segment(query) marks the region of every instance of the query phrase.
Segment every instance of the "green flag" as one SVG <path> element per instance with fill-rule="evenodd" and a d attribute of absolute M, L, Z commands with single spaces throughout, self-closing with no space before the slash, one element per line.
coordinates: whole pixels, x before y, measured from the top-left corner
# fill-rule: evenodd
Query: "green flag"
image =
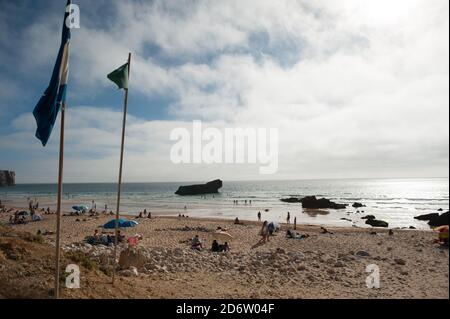
<path fill-rule="evenodd" d="M 116 84 L 117 84 L 119 89 L 128 89 L 128 75 L 129 71 L 128 67 L 128 63 L 125 64 L 114 71 L 107 76 L 110 80 Z"/>

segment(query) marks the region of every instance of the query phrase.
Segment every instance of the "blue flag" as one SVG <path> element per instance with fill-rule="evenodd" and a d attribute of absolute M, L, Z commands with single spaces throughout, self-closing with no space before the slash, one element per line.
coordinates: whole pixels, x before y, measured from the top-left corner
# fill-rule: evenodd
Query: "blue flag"
<path fill-rule="evenodd" d="M 68 76 L 69 70 L 69 64 L 70 42 L 71 34 L 70 30 L 66 25 L 66 21 L 70 13 L 66 11 L 64 19 L 61 44 L 50 82 L 48 87 L 36 106 L 33 112 L 37 125 L 36 136 L 42 143 L 45 147 L 49 139 L 57 117 L 61 105 L 65 102 Z M 71 0 L 67 0 L 67 6 L 71 5 Z"/>

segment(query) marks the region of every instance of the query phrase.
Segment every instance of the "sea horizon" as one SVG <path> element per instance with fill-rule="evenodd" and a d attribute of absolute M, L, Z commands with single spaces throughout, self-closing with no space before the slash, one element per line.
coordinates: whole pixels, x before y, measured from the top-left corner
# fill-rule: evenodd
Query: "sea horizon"
<path fill-rule="evenodd" d="M 348 177 L 340 178 L 336 177 L 318 178 L 304 178 L 282 179 L 244 179 L 240 180 L 236 179 L 232 179 L 228 180 L 220 178 L 215 178 L 223 181 L 232 182 L 272 182 L 295 181 L 316 181 L 339 180 L 399 180 L 428 179 L 449 179 L 449 176 L 425 176 L 413 177 Z M 160 183 L 206 183 L 215 179 L 206 179 L 204 180 L 178 180 L 156 181 L 122 181 L 122 184 L 137 184 Z M 8 187 L 12 187 L 20 185 L 57 185 L 57 182 L 16 182 L 15 186 L 1 186 L 5 188 Z M 83 184 L 113 184 L 118 182 L 116 181 L 96 181 L 76 182 L 72 182 L 63 182 L 63 184 L 76 184 L 74 185 Z"/>
<path fill-rule="evenodd" d="M 179 186 L 194 184 L 199 182 L 127 182 L 122 184 L 121 213 L 135 216 L 145 209 L 159 215 L 175 216 L 182 214 L 197 217 L 255 220 L 259 211 L 268 219 L 278 222 L 284 222 L 288 211 L 297 219 L 299 224 L 315 224 L 345 227 L 368 227 L 362 218 L 366 215 L 374 215 L 378 218 L 389 222 L 390 227 L 412 227 L 422 229 L 429 229 L 427 223 L 413 219 L 418 215 L 437 212 L 438 209 L 449 210 L 449 177 L 431 177 L 429 178 L 366 178 L 282 180 L 250 181 L 223 181 L 223 186 L 217 194 L 211 194 L 188 196 L 180 196 L 175 194 Z M 106 207 L 108 211 L 115 210 L 117 198 L 117 183 L 94 183 L 64 183 L 63 188 L 63 211 L 68 212 L 76 205 L 94 206 L 101 211 Z M 57 189 L 57 184 L 18 184 L 14 187 L 0 188 L 0 198 L 6 202 L 25 209 L 28 204 L 28 199 L 34 199 L 40 202 L 41 207 L 55 208 Z M 340 210 L 321 210 L 314 212 L 303 209 L 300 204 L 292 204 L 279 201 L 283 198 L 313 196 L 326 198 L 338 203 L 347 204 L 347 208 Z M 352 207 L 353 202 L 360 202 L 367 207 L 357 209 Z"/>

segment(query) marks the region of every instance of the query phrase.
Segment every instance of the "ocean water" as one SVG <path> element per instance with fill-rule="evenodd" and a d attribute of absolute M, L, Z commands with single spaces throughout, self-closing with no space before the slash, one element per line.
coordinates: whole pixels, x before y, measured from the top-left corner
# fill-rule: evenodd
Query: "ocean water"
<path fill-rule="evenodd" d="M 328 180 L 268 181 L 242 182 L 224 181 L 224 185 L 219 194 L 202 196 L 179 196 L 174 194 L 180 185 L 188 185 L 192 183 L 129 183 L 123 185 L 121 201 L 121 212 L 136 214 L 144 209 L 159 214 L 175 215 L 184 214 L 193 217 L 212 217 L 232 219 L 238 217 L 243 220 L 256 220 L 257 212 L 261 211 L 264 220 L 284 222 L 288 211 L 291 215 L 291 223 L 296 216 L 298 224 L 332 225 L 339 226 L 366 226 L 360 217 L 371 214 L 390 223 L 390 227 L 405 227 L 412 226 L 423 229 L 429 228 L 425 222 L 417 221 L 413 217 L 420 214 L 435 212 L 441 207 L 445 212 L 449 206 L 449 178 L 429 178 L 427 179 L 362 179 Z M 117 191 L 117 185 L 113 183 L 94 183 L 92 184 L 64 184 L 64 195 L 63 208 L 69 211 L 72 205 L 84 204 L 92 207 L 93 200 L 98 210 L 103 210 L 105 203 L 109 210 L 115 211 Z M 27 198 L 37 199 L 42 207 L 55 207 L 57 187 L 53 184 L 22 184 L 14 187 L 0 188 L 0 200 L 22 207 L 27 207 Z M 340 203 L 350 204 L 346 210 L 329 210 L 311 211 L 302 209 L 301 204 L 290 204 L 281 202 L 280 197 L 301 196 L 314 195 L 327 198 Z M 367 207 L 356 209 L 350 206 L 356 201 L 364 203 Z M 234 205 L 233 200 L 238 200 L 240 204 Z M 342 220 L 343 217 L 352 221 Z"/>

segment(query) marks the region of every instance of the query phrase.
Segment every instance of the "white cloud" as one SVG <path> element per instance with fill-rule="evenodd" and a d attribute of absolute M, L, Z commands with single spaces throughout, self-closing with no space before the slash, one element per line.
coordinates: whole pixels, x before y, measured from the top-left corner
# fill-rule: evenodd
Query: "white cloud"
<path fill-rule="evenodd" d="M 280 172 L 275 178 L 418 176 L 448 176 L 449 30 L 448 2 L 417 0 L 376 1 L 348 0 L 339 1 L 323 0 L 312 2 L 280 1 L 162 2 L 113 2 L 119 16 L 107 29 L 96 29 L 88 24 L 74 32 L 72 77 L 80 96 L 94 94 L 101 87 L 111 86 L 105 75 L 125 61 L 128 51 L 134 52 L 131 83 L 132 89 L 144 96 L 168 96 L 175 100 L 169 109 L 174 121 L 147 122 L 130 116 L 127 143 L 127 176 L 132 181 L 206 179 L 219 173 L 229 179 L 242 178 L 259 178 L 257 169 L 243 166 L 173 166 L 168 160 L 170 145 L 168 138 L 171 128 L 188 124 L 188 120 L 200 118 L 219 127 L 229 126 L 276 127 L 280 128 Z M 119 143 L 121 114 L 110 110 L 90 108 L 74 108 L 69 118 L 67 139 L 71 149 L 67 167 L 69 179 L 79 180 L 81 171 L 88 170 L 89 180 L 114 180 Z M 38 149 L 29 145 L 29 136 L 20 131 L 20 127 L 33 127 L 32 123 L 16 125 L 18 132 L 7 138 L 15 141 L 14 145 L 2 144 L 10 149 Z M 36 29 L 49 32 L 48 22 L 40 22 Z M 267 34 L 266 40 L 251 41 L 254 34 Z M 158 47 L 156 55 L 148 54 L 148 46 Z M 35 60 L 45 60 L 46 53 L 36 53 Z M 285 56 L 289 56 L 289 63 L 282 63 Z"/>

